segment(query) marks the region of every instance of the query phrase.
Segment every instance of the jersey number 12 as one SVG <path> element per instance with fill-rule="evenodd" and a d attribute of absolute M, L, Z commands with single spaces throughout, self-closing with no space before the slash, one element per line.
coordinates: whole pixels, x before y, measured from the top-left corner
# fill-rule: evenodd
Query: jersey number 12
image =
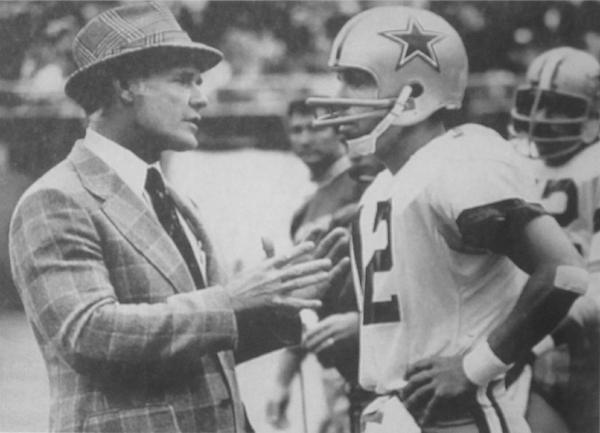
<path fill-rule="evenodd" d="M 391 238 L 391 204 L 390 201 L 378 202 L 373 229 L 374 233 L 383 220 L 386 224 L 386 246 L 382 249 L 376 250 L 364 270 L 364 276 L 362 273 L 362 263 L 357 259 L 361 257 L 360 244 L 358 240 L 360 237 L 358 220 L 354 226 L 354 237 L 357 241 L 354 242 L 355 251 L 354 252 L 359 271 L 360 281 L 364 282 L 363 288 L 363 325 L 392 322 L 396 322 L 400 321 L 400 315 L 398 299 L 397 295 L 391 295 L 390 299 L 386 301 L 374 301 L 374 277 L 376 273 L 386 272 L 392 269 Z"/>

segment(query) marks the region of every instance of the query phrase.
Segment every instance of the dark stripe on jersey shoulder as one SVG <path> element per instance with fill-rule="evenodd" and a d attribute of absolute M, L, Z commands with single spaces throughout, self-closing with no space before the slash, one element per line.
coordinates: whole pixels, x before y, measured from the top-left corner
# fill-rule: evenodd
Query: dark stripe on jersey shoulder
<path fill-rule="evenodd" d="M 468 209 L 462 211 L 456 221 L 463 243 L 470 248 L 488 250 L 500 254 L 507 254 L 514 240 L 520 237 L 523 229 L 530 221 L 546 213 L 540 205 L 526 202 L 521 199 L 507 199 Z"/>

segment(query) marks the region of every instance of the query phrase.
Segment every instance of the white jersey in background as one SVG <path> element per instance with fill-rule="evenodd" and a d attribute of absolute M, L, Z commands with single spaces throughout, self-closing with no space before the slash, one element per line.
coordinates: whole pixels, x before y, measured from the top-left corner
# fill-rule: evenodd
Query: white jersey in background
<path fill-rule="evenodd" d="M 536 180 L 537 196 L 546 210 L 555 217 L 557 221 L 565 230 L 570 239 L 586 260 L 594 282 L 591 286 L 591 293 L 598 297 L 600 276 L 600 142 L 589 146 L 578 153 L 563 165 L 554 167 L 548 166 L 541 160 L 532 160 L 532 172 Z"/>
<path fill-rule="evenodd" d="M 405 386 L 404 376 L 407 365 L 433 355 L 451 356 L 464 353 L 489 334 L 492 329 L 505 319 L 515 304 L 527 277 L 504 255 L 497 253 L 507 238 L 494 235 L 503 234 L 502 217 L 508 208 L 524 207 L 538 216 L 539 208 L 528 206 L 531 197 L 526 187 L 530 181 L 511 145 L 492 130 L 476 125 L 464 125 L 436 138 L 417 152 L 394 177 L 386 170 L 379 175 L 362 197 L 360 215 L 353 232 L 353 270 L 361 312 L 360 383 L 367 389 L 382 393 L 392 392 Z"/>

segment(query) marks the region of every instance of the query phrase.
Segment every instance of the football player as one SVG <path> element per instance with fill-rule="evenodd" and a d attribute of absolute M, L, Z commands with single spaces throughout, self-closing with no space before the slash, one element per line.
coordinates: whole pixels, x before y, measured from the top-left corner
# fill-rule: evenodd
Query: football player
<path fill-rule="evenodd" d="M 600 85 L 600 64 L 593 56 L 583 51 L 568 47 L 559 47 L 545 52 L 534 60 L 527 71 L 525 84 L 517 89 L 511 113 L 510 131 L 518 148 L 531 157 L 531 170 L 536 180 L 538 198 L 546 209 L 565 230 L 571 241 L 586 260 L 591 277 L 589 294 L 577 301 L 570 312 L 569 319 L 555 331 L 545 347 L 555 349 L 540 355 L 534 366 L 534 377 L 528 417 L 534 431 L 549 431 L 546 423 L 549 418 L 547 411 L 539 412 L 545 402 L 538 399 L 542 397 L 564 416 L 571 430 L 577 432 L 594 433 L 599 431 L 598 368 L 598 295 L 600 291 L 600 179 L 599 107 Z"/>
<path fill-rule="evenodd" d="M 335 37 L 329 60 L 341 83 L 337 98 L 312 98 L 309 103 L 330 108 L 330 114 L 316 121 L 319 126 L 336 125 L 354 154 L 374 153 L 388 168 L 378 175 L 361 199 L 361 209 L 353 233 L 353 271 L 361 312 L 360 385 L 383 395 L 366 408 L 363 417 L 365 432 L 528 432 L 530 428 L 507 396 L 503 378 L 513 363 L 530 352 L 531 348 L 560 322 L 576 298 L 586 291 L 589 279 L 581 258 L 554 219 L 532 202 L 523 187 L 527 177 L 511 144 L 490 129 L 471 123 L 448 131 L 443 124 L 448 110 L 461 107 L 468 74 L 467 56 L 461 38 L 444 19 L 426 10 L 395 6 L 368 9 L 352 18 Z"/>

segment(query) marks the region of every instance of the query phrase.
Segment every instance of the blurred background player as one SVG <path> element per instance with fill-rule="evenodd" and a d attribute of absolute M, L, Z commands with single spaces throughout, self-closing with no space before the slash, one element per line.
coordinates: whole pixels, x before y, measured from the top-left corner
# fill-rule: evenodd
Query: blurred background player
<path fill-rule="evenodd" d="M 353 272 L 361 311 L 359 384 L 382 395 L 366 408 L 363 417 L 365 432 L 530 432 L 523 416 L 507 395 L 503 378 L 513 362 L 525 354 L 560 322 L 575 299 L 587 290 L 588 276 L 580 256 L 557 224 L 539 205 L 532 204 L 526 187 L 528 179 L 512 146 L 494 131 L 472 123 L 445 131 L 446 110 L 461 107 L 467 80 L 467 57 L 461 38 L 444 19 L 428 11 L 402 7 L 373 8 L 355 16 L 340 30 L 332 46 L 329 64 L 337 72 L 341 83 L 338 99 L 314 98 L 309 102 L 335 111 L 314 123 L 319 126 L 337 125 L 353 154 L 375 154 L 388 168 L 379 174 L 361 198 L 360 212 L 353 229 Z"/>
<path fill-rule="evenodd" d="M 301 368 L 302 361 L 307 352 L 314 353 L 324 368 L 322 376 L 327 407 L 326 415 L 319 428 L 319 432 L 349 432 L 351 424 L 350 413 L 358 415 L 369 394 L 357 388 L 358 370 L 358 312 L 351 277 L 349 276 L 330 290 L 319 313 L 322 320 L 308 330 L 305 336 L 303 347 L 286 349 L 282 354 L 272 394 L 267 403 L 267 418 L 275 428 L 284 428 L 288 423 L 286 413 L 290 397 L 292 381 Z M 359 158 L 352 162 L 333 127 L 316 128 L 312 126 L 316 111 L 314 107 L 308 107 L 303 99 L 290 102 L 288 110 L 288 133 L 292 150 L 307 166 L 317 189 L 296 212 L 291 223 L 291 237 L 296 244 L 307 238 L 318 240 L 334 227 L 347 227 L 358 212 L 358 200 L 375 173 L 382 168 L 381 164 L 371 158 Z"/>
<path fill-rule="evenodd" d="M 598 302 L 600 290 L 600 172 L 599 114 L 600 64 L 591 54 L 569 47 L 560 47 L 544 52 L 532 62 L 527 72 L 526 83 L 517 89 L 511 113 L 512 122 L 509 128 L 519 151 L 531 157 L 530 168 L 535 178 L 538 198 L 546 209 L 564 229 L 572 242 L 587 262 L 592 281 L 588 295 L 577 301 L 571 311 L 569 319 L 555 332 L 547 347 L 558 346 L 540 355 L 534 366 L 534 377 L 528 415 L 533 430 L 541 432 L 566 431 L 558 428 L 561 423 L 545 406 L 547 402 L 564 417 L 570 431 L 590 433 L 599 431 L 598 371 L 599 367 Z"/>

